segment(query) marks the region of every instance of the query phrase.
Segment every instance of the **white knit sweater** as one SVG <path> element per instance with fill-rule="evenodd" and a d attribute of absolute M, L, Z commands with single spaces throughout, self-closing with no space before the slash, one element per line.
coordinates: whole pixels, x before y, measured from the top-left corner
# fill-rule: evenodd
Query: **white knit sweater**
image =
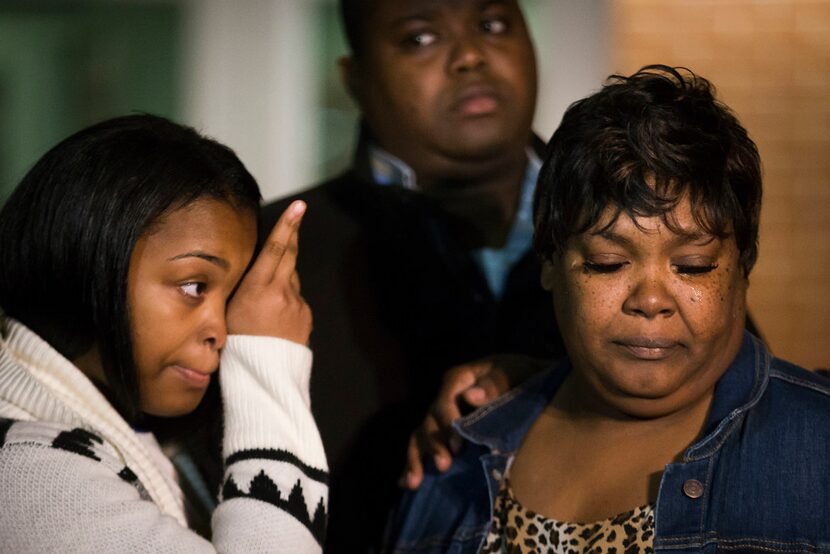
<path fill-rule="evenodd" d="M 141 439 L 79 370 L 23 325 L 8 318 L 0 340 L 0 552 L 155 552 L 320 552 L 327 510 L 328 478 L 324 449 L 310 411 L 309 387 L 311 352 L 305 347 L 285 340 L 266 337 L 230 336 L 222 353 L 219 372 L 225 413 L 223 447 L 226 469 L 220 502 L 212 517 L 213 544 L 186 528 L 181 489 L 162 466 L 151 442 Z"/>

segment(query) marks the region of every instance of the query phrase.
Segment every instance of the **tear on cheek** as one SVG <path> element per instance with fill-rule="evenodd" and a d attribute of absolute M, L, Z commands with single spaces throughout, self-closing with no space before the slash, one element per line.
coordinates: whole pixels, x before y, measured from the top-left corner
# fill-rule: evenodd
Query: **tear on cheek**
<path fill-rule="evenodd" d="M 703 294 L 699 289 L 693 288 L 691 293 L 690 300 L 692 303 L 696 303 L 700 302 L 703 296 Z"/>

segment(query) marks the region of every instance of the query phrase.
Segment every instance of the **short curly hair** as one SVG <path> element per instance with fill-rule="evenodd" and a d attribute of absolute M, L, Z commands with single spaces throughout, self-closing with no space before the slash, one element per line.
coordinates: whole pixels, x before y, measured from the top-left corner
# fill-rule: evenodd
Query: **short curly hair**
<path fill-rule="evenodd" d="M 571 105 L 548 144 L 539 177 L 535 200 L 535 249 L 543 259 L 550 259 L 564 249 L 568 239 L 595 227 L 608 206 L 630 216 L 662 216 L 669 229 L 676 230 L 674 222 L 667 216 L 682 198 L 689 197 L 696 223 L 705 231 L 721 237 L 734 234 L 744 275 L 748 275 L 757 259 L 757 244 L 762 192 L 761 166 L 757 147 L 729 108 L 715 99 L 714 88 L 707 80 L 684 68 L 650 64 L 630 76 L 612 75 L 600 91 Z"/>

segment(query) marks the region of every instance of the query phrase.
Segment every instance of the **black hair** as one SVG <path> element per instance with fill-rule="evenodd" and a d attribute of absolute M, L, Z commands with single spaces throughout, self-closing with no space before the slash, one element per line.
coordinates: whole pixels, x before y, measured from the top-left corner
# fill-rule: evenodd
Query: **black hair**
<path fill-rule="evenodd" d="M 756 146 L 729 108 L 715 99 L 713 85 L 685 68 L 649 65 L 630 76 L 611 75 L 600 91 L 570 105 L 547 147 L 535 197 L 535 249 L 544 260 L 562 252 L 569 238 L 587 231 L 597 225 L 607 207 L 618 210 L 609 227 L 623 211 L 629 216 L 662 216 L 666 225 L 675 232 L 680 231 L 669 213 L 686 194 L 691 202 L 695 221 L 704 231 L 723 238 L 733 233 L 739 250 L 739 260 L 745 275 L 749 274 L 757 258 L 757 243 L 762 191 L 760 159 Z"/>
<path fill-rule="evenodd" d="M 356 58 L 361 58 L 365 52 L 364 45 L 367 27 L 367 23 L 372 5 L 373 0 L 340 0 L 339 4 L 341 19 L 346 40 L 352 54 Z"/>
<path fill-rule="evenodd" d="M 225 201 L 256 216 L 261 198 L 257 183 L 231 150 L 191 129 L 156 116 L 140 114 L 103 121 L 69 137 L 48 151 L 27 173 L 0 212 L 0 306 L 5 313 L 30 328 L 66 358 L 73 360 L 97 345 L 107 383 L 107 396 L 128 421 L 133 422 L 141 415 L 127 296 L 127 278 L 132 252 L 137 240 L 164 214 L 204 197 Z"/>

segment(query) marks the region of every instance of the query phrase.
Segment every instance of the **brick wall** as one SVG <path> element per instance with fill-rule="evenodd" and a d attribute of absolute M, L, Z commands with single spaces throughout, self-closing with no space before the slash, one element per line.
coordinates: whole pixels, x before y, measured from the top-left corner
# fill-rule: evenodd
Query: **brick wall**
<path fill-rule="evenodd" d="M 765 196 L 761 222 L 760 259 L 751 276 L 750 309 L 775 354 L 810 368 L 830 366 L 830 0 L 612 0 L 609 4 L 611 12 L 612 70 L 629 74 L 644 64 L 657 63 L 686 66 L 715 83 L 721 99 L 733 108 L 760 148 L 765 177 Z"/>

